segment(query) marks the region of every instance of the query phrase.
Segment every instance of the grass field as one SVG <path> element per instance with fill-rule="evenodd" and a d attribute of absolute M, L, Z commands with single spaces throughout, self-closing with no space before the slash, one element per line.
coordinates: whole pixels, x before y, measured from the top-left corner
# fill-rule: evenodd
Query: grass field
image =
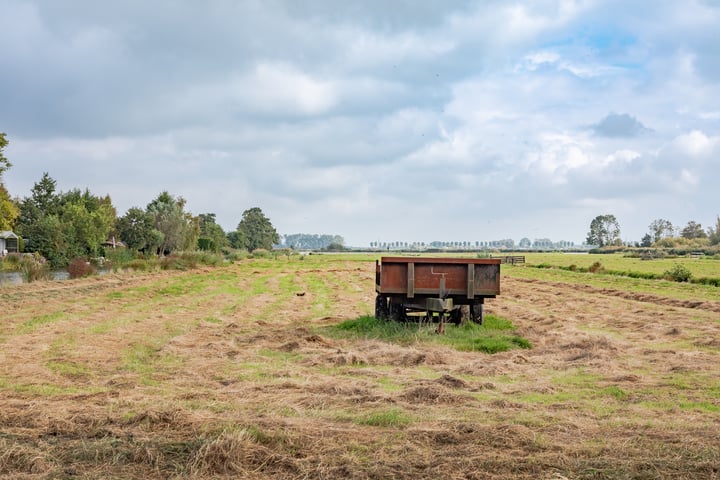
<path fill-rule="evenodd" d="M 166 478 L 403 478 L 512 479 L 720 478 L 720 296 L 718 287 L 531 267 L 536 264 L 589 266 L 598 259 L 584 255 L 528 256 L 529 266 L 502 266 L 501 295 L 485 304 L 490 320 L 485 328 L 449 326 L 444 338 L 432 334 L 431 327 L 382 325 L 373 320 L 375 255 L 313 255 L 239 261 L 233 265 L 176 272 L 122 273 L 70 281 L 0 286 L 0 479 Z M 720 261 L 687 259 L 643 261 L 603 255 L 598 261 L 611 270 L 666 269 L 681 261 L 698 276 L 718 276 Z M 511 349 L 492 354 L 474 348 L 474 340 L 504 336 L 518 339 Z"/>

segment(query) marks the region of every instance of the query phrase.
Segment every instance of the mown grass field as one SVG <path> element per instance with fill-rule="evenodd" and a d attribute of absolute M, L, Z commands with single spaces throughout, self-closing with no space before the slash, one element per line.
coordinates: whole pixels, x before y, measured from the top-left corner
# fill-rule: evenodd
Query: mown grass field
<path fill-rule="evenodd" d="M 485 327 L 449 327 L 444 338 L 432 334 L 432 326 L 378 324 L 373 320 L 375 255 L 314 255 L 244 260 L 231 265 L 178 272 L 122 273 L 71 281 L 0 286 L 0 479 L 168 478 L 548 478 L 720 478 L 720 298 L 717 287 L 531 267 L 541 263 L 563 266 L 597 261 L 588 255 L 528 257 L 529 266 L 502 266 L 502 294 L 485 305 L 490 320 Z M 718 276 L 720 262 L 694 259 L 645 261 L 603 256 L 598 260 L 613 270 L 666 269 L 679 260 L 698 275 Z M 480 338 L 518 338 L 511 349 L 492 354 L 476 347 Z"/>

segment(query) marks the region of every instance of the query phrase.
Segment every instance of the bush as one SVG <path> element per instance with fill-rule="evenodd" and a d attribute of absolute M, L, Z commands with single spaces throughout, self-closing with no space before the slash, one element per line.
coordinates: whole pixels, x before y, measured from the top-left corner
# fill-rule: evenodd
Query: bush
<path fill-rule="evenodd" d="M 596 260 L 588 269 L 588 271 L 592 273 L 600 273 L 604 272 L 604 268 L 600 262 Z"/>
<path fill-rule="evenodd" d="M 663 273 L 663 275 L 666 279 L 678 282 L 688 282 L 692 277 L 692 273 L 688 268 L 681 264 L 675 264 L 673 268 Z"/>
<path fill-rule="evenodd" d="M 177 270 L 184 270 L 197 268 L 200 265 L 220 266 L 223 262 L 223 258 L 219 255 L 208 252 L 179 252 L 163 257 L 160 261 L 160 265 L 161 269 L 166 270 L 170 269 Z"/>
<path fill-rule="evenodd" d="M 126 248 L 109 248 L 105 250 L 105 268 L 111 268 L 116 271 L 121 268 L 128 266 L 132 261 L 136 259 L 136 255 L 133 251 Z"/>
<path fill-rule="evenodd" d="M 125 264 L 126 267 L 133 270 L 141 271 L 145 271 L 150 270 L 152 266 L 150 262 L 146 260 L 137 258 Z"/>
<path fill-rule="evenodd" d="M 46 259 L 36 252 L 31 255 L 23 255 L 20 264 L 20 270 L 26 283 L 41 280 L 47 280 L 51 279 L 50 267 Z"/>
<path fill-rule="evenodd" d="M 710 285 L 716 287 L 720 287 L 720 278 L 701 277 L 696 279 L 694 278 L 690 279 L 690 282 L 693 283 L 705 285 Z"/>
<path fill-rule="evenodd" d="M 259 248 L 254 250 L 253 250 L 249 256 L 252 258 L 256 259 L 261 258 L 270 258 L 272 257 L 271 253 L 267 250 L 265 249 Z"/>
<path fill-rule="evenodd" d="M 2 262 L 0 262 L 1 266 L 0 270 L 16 271 L 20 269 L 21 264 L 23 255 L 19 253 L 11 253 L 2 258 Z"/>
<path fill-rule="evenodd" d="M 93 265 L 85 259 L 81 257 L 74 257 L 70 262 L 67 268 L 68 273 L 70 278 L 73 279 L 80 278 L 95 274 L 98 272 Z"/>

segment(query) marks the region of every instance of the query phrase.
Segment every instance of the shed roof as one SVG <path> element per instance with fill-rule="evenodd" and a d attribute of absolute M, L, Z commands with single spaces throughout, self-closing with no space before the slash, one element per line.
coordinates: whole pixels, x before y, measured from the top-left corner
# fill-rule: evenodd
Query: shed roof
<path fill-rule="evenodd" d="M 0 231 L 0 238 L 7 239 L 11 238 L 16 239 L 20 238 L 19 237 L 11 231 Z"/>

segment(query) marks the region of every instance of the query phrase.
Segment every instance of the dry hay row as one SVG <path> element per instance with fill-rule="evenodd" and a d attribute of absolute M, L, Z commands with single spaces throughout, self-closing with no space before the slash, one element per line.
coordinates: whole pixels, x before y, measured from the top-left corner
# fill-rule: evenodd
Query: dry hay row
<path fill-rule="evenodd" d="M 93 293 L 101 293 L 106 290 L 126 287 L 130 282 L 135 287 L 140 286 L 158 279 L 187 274 L 187 272 L 179 271 L 163 271 L 159 272 L 143 272 L 138 274 L 126 273 L 115 273 L 70 280 L 52 280 L 18 284 L 4 289 L 0 292 L 0 302 L 8 301 L 9 305 L 26 300 L 33 300 L 38 297 L 47 298 L 53 298 L 60 297 L 65 298 L 69 295 L 82 296 Z"/>
<path fill-rule="evenodd" d="M 570 478 L 717 478 L 720 473 L 720 439 L 716 430 L 655 431 L 644 428 L 611 428 L 589 423 L 560 422 L 540 428 L 508 423 L 482 424 L 453 421 L 411 427 L 402 431 L 333 422 L 255 418 L 246 419 L 234 426 L 211 425 L 187 412 L 179 410 L 146 410 L 129 419 L 78 414 L 65 419 L 27 420 L 35 429 L 31 432 L 13 429 L 0 419 L 0 478 L 247 478 L 251 479 L 346 478 L 447 479 Z"/>
<path fill-rule="evenodd" d="M 633 301 L 652 303 L 682 308 L 704 310 L 712 312 L 720 312 L 720 302 L 712 301 L 682 300 L 656 295 L 645 293 L 632 292 L 608 288 L 600 288 L 585 284 L 577 284 L 573 283 L 570 287 L 574 290 L 588 293 L 618 297 Z M 565 283 L 534 279 L 512 278 L 515 281 L 532 284 L 539 284 L 568 289 L 570 284 Z"/>

